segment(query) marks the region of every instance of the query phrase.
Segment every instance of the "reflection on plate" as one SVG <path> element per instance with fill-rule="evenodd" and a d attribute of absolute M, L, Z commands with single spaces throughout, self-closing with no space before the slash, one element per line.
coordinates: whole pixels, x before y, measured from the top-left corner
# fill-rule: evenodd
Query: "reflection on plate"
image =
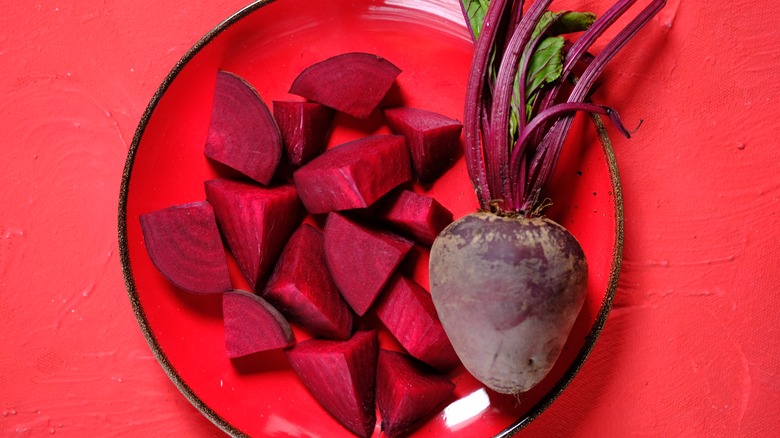
<path fill-rule="evenodd" d="M 220 297 L 187 295 L 172 286 L 155 270 L 144 249 L 138 215 L 155 209 L 206 199 L 202 181 L 223 175 L 203 154 L 216 70 L 225 69 L 246 78 L 268 102 L 288 98 L 287 87 L 304 67 L 335 54 L 353 51 L 371 52 L 388 59 L 403 70 L 385 103 L 413 106 L 435 111 L 460 120 L 472 47 L 456 0 L 279 0 L 257 2 L 225 21 L 193 47 L 163 82 L 143 117 L 130 150 L 121 189 L 119 222 L 121 255 L 128 292 L 142 330 L 162 366 L 184 395 L 220 428 L 235 436 L 349 436 L 347 432 L 314 401 L 289 367 L 282 351 L 270 352 L 232 361 L 225 357 Z M 617 279 L 622 243 L 622 209 L 617 172 L 610 148 L 599 146 L 592 129 L 580 118 L 572 132 L 586 139 L 568 148 L 560 160 L 550 197 L 556 202 L 547 214 L 571 230 L 584 247 L 591 268 L 587 300 L 565 350 L 547 380 L 519 399 L 487 391 L 459 367 L 449 375 L 458 386 L 452 399 L 417 431 L 418 436 L 464 436 L 511 435 L 541 413 L 571 380 L 592 347 L 609 310 Z M 428 192 L 459 217 L 476 209 L 476 200 L 461 159 Z M 361 124 L 347 118 L 337 118 L 338 129 L 331 135 L 330 146 L 373 133 L 388 132 L 378 115 Z M 409 263 L 417 262 L 414 279 L 427 286 L 425 251 L 418 251 Z M 240 277 L 234 264 L 230 264 L 234 280 Z M 380 342 L 391 343 L 389 335 L 382 333 Z M 307 335 L 296 331 L 299 340 Z"/>

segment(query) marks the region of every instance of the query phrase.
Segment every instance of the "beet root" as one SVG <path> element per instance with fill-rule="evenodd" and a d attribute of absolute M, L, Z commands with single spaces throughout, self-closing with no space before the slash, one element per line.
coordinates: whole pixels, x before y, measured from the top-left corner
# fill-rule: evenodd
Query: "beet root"
<path fill-rule="evenodd" d="M 241 78 L 231 73 L 220 71 L 217 76 L 212 112 L 205 149 L 205 153 L 207 157 L 234 169 L 262 184 L 267 185 L 273 176 L 280 161 L 282 153 L 282 142 L 281 135 L 274 119 L 267 106 L 251 85 Z"/>
<path fill-rule="evenodd" d="M 314 335 L 332 339 L 347 339 L 351 334 L 353 322 L 353 313 L 342 297 L 329 272 L 325 260 L 324 245 L 322 233 L 308 224 L 303 224 L 291 237 L 284 249 L 263 294 L 264 298 L 273 304 L 293 321 L 310 330 Z"/>
<path fill-rule="evenodd" d="M 348 429 L 359 436 L 364 437 L 370 436 L 376 424 L 375 388 L 378 351 L 378 339 L 375 331 L 359 331 L 346 341 L 337 341 L 312 339 L 298 343 L 287 351 L 287 356 L 293 369 L 314 397 L 331 415 Z"/>
<path fill-rule="evenodd" d="M 402 237 L 386 231 L 368 228 L 337 213 L 332 213 L 328 216 L 324 233 L 324 246 L 327 265 L 334 281 L 346 300 L 357 314 L 363 316 L 374 302 L 395 270 L 413 246 L 412 242 Z"/>
<path fill-rule="evenodd" d="M 290 93 L 298 95 L 358 118 L 365 120 L 378 105 L 387 93 L 401 70 L 385 59 L 373 54 L 353 52 L 338 55 L 312 65 L 303 70 L 293 82 L 290 89 Z"/>
<path fill-rule="evenodd" d="M 218 293 L 232 289 L 225 252 L 217 226 L 213 209 L 206 201 L 171 207 L 143 214 L 139 218 L 146 248 L 152 262 L 162 275 L 179 288 L 194 293 Z"/>
<path fill-rule="evenodd" d="M 587 265 L 583 251 L 576 239 L 565 229 L 551 220 L 540 218 L 508 218 L 485 212 L 479 212 L 461 218 L 446 228 L 434 242 L 430 258 L 430 276 L 432 297 L 443 326 L 466 369 L 480 381 L 497 392 L 515 394 L 527 391 L 547 375 L 561 351 L 584 301 L 587 281 Z"/>
<path fill-rule="evenodd" d="M 436 408 L 449 398 L 456 386 L 446 377 L 437 373 L 423 364 L 401 353 L 380 349 L 377 368 L 377 402 L 382 418 L 382 429 L 385 435 L 391 438 L 411 432 L 419 421 L 434 412 Z"/>
<path fill-rule="evenodd" d="M 225 341 L 228 358 L 235 358 L 262 351 L 284 348 L 294 343 L 294 337 L 290 326 L 281 313 L 260 297 L 252 293 L 237 290 L 225 292 L 223 296 L 223 315 L 225 331 Z"/>
<path fill-rule="evenodd" d="M 290 164 L 297 168 L 306 163 L 324 151 L 334 115 L 334 110 L 320 104 L 313 102 L 285 101 L 273 101 L 273 113 L 281 132 L 285 154 Z"/>
<path fill-rule="evenodd" d="M 390 194 L 382 200 L 376 216 L 404 234 L 410 236 L 423 245 L 430 246 L 441 231 L 454 220 L 451 212 L 434 198 L 416 193 L 409 190 L 400 190 Z"/>

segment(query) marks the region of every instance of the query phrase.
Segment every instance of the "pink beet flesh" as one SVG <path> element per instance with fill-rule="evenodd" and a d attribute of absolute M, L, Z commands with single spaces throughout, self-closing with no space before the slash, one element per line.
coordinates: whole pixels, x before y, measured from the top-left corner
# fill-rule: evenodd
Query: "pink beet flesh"
<path fill-rule="evenodd" d="M 422 183 L 430 183 L 434 181 L 447 169 L 452 165 L 459 149 L 459 139 L 462 129 L 461 123 L 440 114 L 424 110 L 404 107 L 384 109 L 384 114 L 388 124 L 394 133 L 404 135 L 407 139 L 415 172 Z"/>
<path fill-rule="evenodd" d="M 401 353 L 380 349 L 377 367 L 377 402 L 382 418 L 382 429 L 385 435 L 391 438 L 412 432 L 419 421 L 431 414 L 444 402 L 449 398 L 454 390 L 455 386 L 448 378 L 435 372 L 423 364 Z"/>
<path fill-rule="evenodd" d="M 268 188 L 262 187 L 252 184 L 224 179 L 217 179 L 205 182 L 206 198 L 214 208 L 219 226 L 244 276 L 254 291 L 262 290 L 278 256 L 287 240 L 302 220 L 303 210 L 294 187 L 290 185 Z"/>
<path fill-rule="evenodd" d="M 399 275 L 395 275 L 388 283 L 382 296 L 378 301 L 375 307 L 375 311 L 382 322 L 405 349 L 414 357 L 440 370 L 446 371 L 455 367 L 460 362 L 439 320 L 430 294 L 421 286 L 412 280 Z"/>
<path fill-rule="evenodd" d="M 337 420 L 351 431 L 361 437 L 367 437 L 371 435 L 376 423 L 375 391 L 378 344 L 376 331 L 363 331 L 355 333 L 348 341 L 310 340 L 298 343 L 286 352 L 293 369 L 317 401 Z"/>
<path fill-rule="evenodd" d="M 149 257 L 158 270 L 172 283 L 183 290 L 196 293 L 217 293 L 232 289 L 225 252 L 218 230 L 213 209 L 208 203 L 202 201 L 143 214 L 139 217 L 145 244 Z"/>
<path fill-rule="evenodd" d="M 411 236 L 420 243 L 430 246 L 441 231 L 454 220 L 452 213 L 433 198 L 406 190 L 400 190 L 390 194 L 382 201 L 382 205 L 376 216 L 385 221 L 403 233 Z"/>
<path fill-rule="evenodd" d="M 235 358 L 263 351 L 287 347 L 294 342 L 294 337 L 290 326 L 281 313 L 267 302 L 255 294 L 243 291 L 228 291 L 223 294 L 223 314 L 226 350 L 229 358 Z"/>
<path fill-rule="evenodd" d="M 329 150 L 294 172 L 294 181 L 300 197 L 309 212 L 313 214 L 367 207 L 397 186 L 411 179 L 411 169 L 408 151 L 403 136 L 377 135 L 349 142 Z"/>
<path fill-rule="evenodd" d="M 280 161 L 282 150 L 281 135 L 274 119 L 266 105 L 254 89 L 243 79 L 231 73 L 220 71 L 217 76 L 212 112 L 205 149 L 205 156 L 228 166 L 264 185 L 269 183 Z"/>
<path fill-rule="evenodd" d="M 372 54 L 362 53 L 347 53 L 332 57 L 308 67 L 295 79 L 290 89 L 290 93 L 298 95 L 361 119 L 367 118 L 387 93 L 401 70 L 387 60 Z"/>
<path fill-rule="evenodd" d="M 316 336 L 335 339 L 348 339 L 351 333 L 353 321 L 353 313 L 340 294 L 331 277 L 325 262 L 324 245 L 322 233 L 308 224 L 303 224 L 292 236 L 282 252 L 263 295 L 292 321 L 296 322 L 309 330 Z"/>
<path fill-rule="evenodd" d="M 324 233 L 324 246 L 327 265 L 335 283 L 346 300 L 357 314 L 362 316 L 373 303 L 401 261 L 414 245 L 411 241 L 386 231 L 368 228 L 337 213 L 332 213 L 328 216 Z"/>
<path fill-rule="evenodd" d="M 333 109 L 314 102 L 282 101 L 273 101 L 273 113 L 281 133 L 286 157 L 294 167 L 299 167 L 324 152 L 334 113 Z"/>

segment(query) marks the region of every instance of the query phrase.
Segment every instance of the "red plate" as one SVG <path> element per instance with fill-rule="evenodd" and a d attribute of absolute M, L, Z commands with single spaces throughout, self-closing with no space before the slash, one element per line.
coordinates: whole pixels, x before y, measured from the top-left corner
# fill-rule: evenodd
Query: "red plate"
<path fill-rule="evenodd" d="M 230 361 L 225 355 L 220 296 L 194 296 L 175 289 L 157 272 L 146 253 L 138 219 L 140 214 L 165 207 L 206 199 L 202 181 L 222 175 L 203 155 L 216 71 L 223 68 L 249 80 L 267 102 L 288 98 L 287 89 L 293 79 L 304 67 L 333 55 L 354 51 L 370 52 L 386 58 L 403 70 L 385 103 L 419 106 L 460 120 L 472 47 L 457 1 L 436 0 L 279 0 L 257 2 L 231 17 L 196 44 L 165 79 L 142 118 L 128 156 L 121 188 L 119 223 L 121 256 L 130 300 L 146 338 L 165 371 L 184 394 L 204 414 L 225 431 L 235 436 L 349 436 L 348 432 L 317 404 L 292 372 L 281 351 L 259 355 L 248 360 Z M 568 384 L 590 351 L 608 314 L 617 281 L 622 246 L 622 208 L 617 171 L 611 149 L 597 143 L 592 127 L 581 118 L 571 131 L 579 140 L 568 145 L 556 171 L 548 215 L 570 229 L 584 247 L 590 268 L 588 297 L 564 352 L 547 380 L 518 400 L 486 390 L 460 368 L 449 375 L 458 384 L 454 397 L 416 433 L 420 436 L 464 436 L 511 435 L 541 413 Z M 476 200 L 461 159 L 428 191 L 458 217 L 475 210 Z M 387 131 L 379 116 L 362 123 L 338 117 L 330 146 L 364 135 Z M 427 286 L 426 253 L 417 251 L 415 280 Z M 240 283 L 240 276 L 232 263 L 233 279 Z M 394 348 L 388 335 L 384 335 L 381 342 Z"/>

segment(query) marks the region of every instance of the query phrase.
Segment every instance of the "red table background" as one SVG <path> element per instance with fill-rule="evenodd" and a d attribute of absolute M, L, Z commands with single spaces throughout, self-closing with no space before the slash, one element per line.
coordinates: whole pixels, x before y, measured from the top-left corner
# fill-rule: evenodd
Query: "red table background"
<path fill-rule="evenodd" d="M 640 118 L 645 120 L 634 141 L 615 141 L 625 196 L 626 237 L 623 267 L 613 310 L 591 356 L 565 393 L 522 434 L 533 436 L 780 436 L 780 302 L 777 297 L 780 280 L 780 144 L 778 140 L 780 51 L 776 46 L 780 31 L 773 19 L 780 7 L 756 2 L 717 0 L 705 2 L 670 0 L 661 15 L 617 58 L 608 97 L 630 123 Z M 136 322 L 124 289 L 117 247 L 116 212 L 122 168 L 137 122 L 157 87 L 173 65 L 208 30 L 248 3 L 240 0 L 168 1 L 91 0 L 63 2 L 45 0 L 5 4 L 0 20 L 0 436 L 222 436 L 220 432 L 180 395 L 153 357 Z M 603 9 L 604 1 L 582 0 L 583 8 Z"/>

